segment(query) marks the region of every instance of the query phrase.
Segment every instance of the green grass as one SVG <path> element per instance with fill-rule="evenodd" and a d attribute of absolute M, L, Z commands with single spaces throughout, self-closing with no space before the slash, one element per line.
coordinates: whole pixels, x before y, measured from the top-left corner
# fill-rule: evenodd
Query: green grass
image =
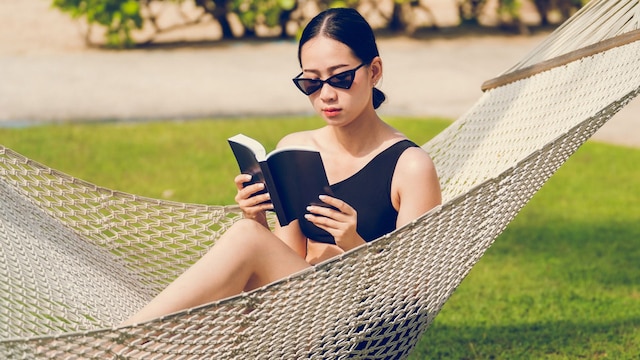
<path fill-rule="evenodd" d="M 232 204 L 236 189 L 232 180 L 239 171 L 225 139 L 240 132 L 260 140 L 268 150 L 272 150 L 280 138 L 288 133 L 322 126 L 322 120 L 312 117 L 290 117 L 283 119 L 246 119 L 208 120 L 178 122 L 66 124 L 24 128 L 0 129 L 0 143 L 49 166 L 96 184 L 110 188 L 146 196 L 171 200 L 212 204 Z M 417 119 L 398 119 L 391 120 L 400 129 L 416 135 L 414 139 L 419 143 L 425 142 L 448 124 L 445 120 L 425 122 Z"/>
<path fill-rule="evenodd" d="M 588 142 L 558 171 L 500 236 L 446 304 L 436 321 L 422 339 L 414 355 L 414 359 L 640 359 L 640 192 L 640 150 Z"/>
<path fill-rule="evenodd" d="M 640 184 L 640 150 L 588 142 L 552 178 L 514 220 L 454 293 L 414 351 L 413 359 L 640 359 Z M 238 169 L 224 139 L 239 132 L 258 138 L 271 150 L 282 135 L 294 131 L 322 126 L 320 120 L 308 117 L 281 119 L 241 119 L 208 121 L 55 125 L 17 129 L 0 129 L 0 143 L 55 168 L 103 186 L 142 195 L 179 201 L 218 204 L 232 203 L 235 192 L 232 180 Z M 418 143 L 424 143 L 449 123 L 443 120 L 393 118 L 388 121 Z"/>

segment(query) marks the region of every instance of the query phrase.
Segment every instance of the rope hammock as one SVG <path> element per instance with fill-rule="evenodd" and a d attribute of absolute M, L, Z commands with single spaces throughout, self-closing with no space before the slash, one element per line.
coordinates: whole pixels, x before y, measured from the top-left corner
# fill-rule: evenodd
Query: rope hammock
<path fill-rule="evenodd" d="M 405 358 L 467 273 L 530 198 L 593 133 L 640 92 L 640 6 L 638 1 L 592 1 L 550 36 L 532 55 L 503 75 L 482 85 L 486 91 L 468 112 L 424 146 L 436 163 L 443 191 L 443 204 L 402 228 L 340 256 L 254 291 L 128 327 L 114 327 L 139 309 L 211 247 L 219 236 L 240 216 L 237 207 L 195 205 L 151 199 L 103 188 L 56 171 L 0 146 L 0 358 L 152 358 L 173 359 L 228 358 L 252 359 L 341 358 Z"/>

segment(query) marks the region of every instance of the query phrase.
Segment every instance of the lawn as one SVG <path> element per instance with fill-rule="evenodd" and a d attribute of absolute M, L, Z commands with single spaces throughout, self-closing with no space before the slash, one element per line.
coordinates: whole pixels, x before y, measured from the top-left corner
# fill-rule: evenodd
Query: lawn
<path fill-rule="evenodd" d="M 588 142 L 560 169 L 508 227 L 459 287 L 423 337 L 412 355 L 412 359 L 640 359 L 640 199 L 640 150 Z M 225 139 L 239 132 L 257 138 L 271 150 L 279 138 L 289 132 L 321 126 L 320 120 L 310 117 L 289 117 L 281 119 L 236 119 L 175 122 L 71 124 L 9 129 L 0 129 L 0 143 L 55 168 L 103 186 L 142 195 L 179 201 L 213 204 L 231 204 L 235 192 L 232 180 L 237 168 Z M 429 119 L 392 118 L 388 121 L 418 143 L 423 143 L 447 126 L 447 120 Z"/>
<path fill-rule="evenodd" d="M 49 166 L 105 187 L 146 196 L 171 200 L 211 204 L 232 204 L 235 193 L 234 176 L 239 172 L 226 139 L 240 132 L 260 140 L 268 150 L 272 150 L 283 135 L 292 132 L 321 126 L 321 120 L 311 117 L 289 117 L 284 119 L 266 121 L 262 119 L 239 119 L 207 121 L 126 123 L 71 124 L 9 129 L 0 129 L 0 143 Z M 443 120 L 427 122 L 407 119 L 397 119 L 405 131 L 415 133 L 415 142 L 424 143 L 449 123 Z"/>

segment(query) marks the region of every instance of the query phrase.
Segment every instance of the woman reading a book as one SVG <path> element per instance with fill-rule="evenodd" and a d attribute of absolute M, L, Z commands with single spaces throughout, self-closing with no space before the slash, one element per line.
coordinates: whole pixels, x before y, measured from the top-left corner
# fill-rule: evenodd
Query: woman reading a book
<path fill-rule="evenodd" d="M 309 205 L 304 220 L 316 225 L 318 232 L 303 233 L 298 221 L 270 230 L 265 212 L 272 209 L 268 192 L 257 195 L 265 186 L 261 183 L 243 186 L 252 176 L 243 173 L 234 179 L 238 190 L 235 199 L 242 210 L 245 218 L 234 224 L 205 255 L 139 312 L 124 323 L 131 324 L 202 304 L 254 289 L 297 272 L 375 239 L 417 218 L 442 202 L 436 169 L 427 153 L 381 119 L 375 111 L 386 98 L 376 87 L 384 72 L 372 29 L 356 10 L 343 8 L 324 11 L 311 20 L 304 30 L 299 44 L 298 57 L 302 72 L 292 81 L 309 99 L 314 109 L 327 122 L 323 128 L 288 135 L 281 140 L 277 147 L 294 145 L 312 147 L 320 152 L 331 188 L 330 195 L 320 195 L 319 204 Z"/>

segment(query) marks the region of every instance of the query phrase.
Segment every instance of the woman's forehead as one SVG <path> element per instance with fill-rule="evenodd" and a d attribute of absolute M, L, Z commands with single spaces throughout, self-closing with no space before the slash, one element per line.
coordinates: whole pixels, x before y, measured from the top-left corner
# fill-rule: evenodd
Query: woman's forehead
<path fill-rule="evenodd" d="M 320 69 L 334 66 L 337 64 L 350 64 L 357 60 L 352 50 L 345 44 L 339 41 L 322 36 L 318 36 L 310 40 L 303 45 L 301 49 L 301 61 L 303 69 Z"/>

